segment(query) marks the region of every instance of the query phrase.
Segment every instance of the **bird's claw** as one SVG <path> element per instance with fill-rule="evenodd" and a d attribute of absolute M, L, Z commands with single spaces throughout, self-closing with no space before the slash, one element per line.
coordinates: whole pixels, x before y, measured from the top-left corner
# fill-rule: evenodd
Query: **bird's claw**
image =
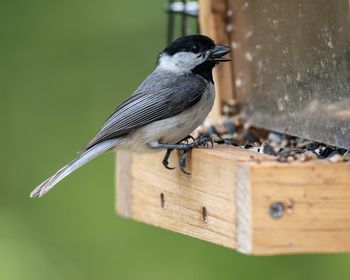
<path fill-rule="evenodd" d="M 169 162 L 166 160 L 165 162 L 163 159 L 162 163 L 165 168 L 169 170 L 172 170 L 176 168 L 174 167 L 169 167 Z"/>
<path fill-rule="evenodd" d="M 188 150 L 184 150 L 184 152 L 181 158 L 179 163 L 180 169 L 183 173 L 187 175 L 191 175 L 191 173 L 190 173 L 185 170 L 187 158 L 188 158 L 189 148 Z"/>
<path fill-rule="evenodd" d="M 162 163 L 165 168 L 169 170 L 172 170 L 176 168 L 173 167 L 169 167 L 169 163 L 168 160 L 172 151 L 174 150 L 172 149 L 167 149 L 166 153 L 162 161 Z"/>

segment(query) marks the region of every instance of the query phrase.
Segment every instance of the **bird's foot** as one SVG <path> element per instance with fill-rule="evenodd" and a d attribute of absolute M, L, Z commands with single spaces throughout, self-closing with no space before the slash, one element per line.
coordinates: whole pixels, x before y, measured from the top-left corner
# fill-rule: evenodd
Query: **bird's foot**
<path fill-rule="evenodd" d="M 157 143 L 153 146 L 151 147 L 156 148 L 166 148 L 167 150 L 165 155 L 162 161 L 163 166 L 168 169 L 175 169 L 171 167 L 169 167 L 169 163 L 168 160 L 172 151 L 175 149 L 178 150 L 182 150 L 183 153 L 179 162 L 180 170 L 187 175 L 191 174 L 185 170 L 187 158 L 190 151 L 194 148 L 203 147 L 208 148 L 211 143 L 211 147 L 213 147 L 214 143 L 213 139 L 208 135 L 204 134 L 195 139 L 191 136 L 188 136 L 176 144 L 165 144 Z M 193 140 L 190 143 L 189 140 Z"/>
<path fill-rule="evenodd" d="M 189 175 L 191 174 L 185 170 L 187 158 L 188 158 L 189 151 L 193 148 L 191 144 L 180 144 L 182 145 L 180 149 L 184 152 L 183 153 L 179 162 L 180 169 L 184 174 Z M 164 157 L 162 161 L 163 166 L 167 169 L 169 170 L 176 169 L 173 167 L 169 167 L 169 163 L 168 159 L 169 159 L 171 152 L 175 149 L 168 148 Z"/>
<path fill-rule="evenodd" d="M 214 144 L 214 143 L 213 139 L 208 135 L 204 134 L 206 135 L 202 135 L 195 139 L 192 138 L 194 137 L 190 137 L 194 140 L 190 143 L 185 145 L 183 149 L 183 153 L 181 158 L 179 162 L 180 169 L 184 174 L 189 175 L 192 173 L 187 172 L 185 168 L 186 166 L 186 160 L 187 162 L 189 152 L 194 148 L 203 147 L 208 148 L 210 143 L 212 148 Z"/>

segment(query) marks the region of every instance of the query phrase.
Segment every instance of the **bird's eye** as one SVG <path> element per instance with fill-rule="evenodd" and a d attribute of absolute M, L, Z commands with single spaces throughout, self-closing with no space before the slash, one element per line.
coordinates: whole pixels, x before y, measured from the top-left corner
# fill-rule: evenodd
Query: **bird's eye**
<path fill-rule="evenodd" d="M 200 51 L 200 47 L 198 45 L 195 45 L 191 46 L 191 52 L 192 52 L 196 53 Z"/>

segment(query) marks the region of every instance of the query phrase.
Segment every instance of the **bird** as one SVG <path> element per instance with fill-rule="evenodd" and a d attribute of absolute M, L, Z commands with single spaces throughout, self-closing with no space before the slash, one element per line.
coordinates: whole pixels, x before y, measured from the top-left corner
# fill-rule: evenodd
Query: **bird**
<path fill-rule="evenodd" d="M 111 150 L 129 150 L 140 153 L 147 152 L 154 150 L 165 149 L 166 153 L 162 162 L 166 168 L 171 169 L 168 165 L 168 158 L 173 150 L 182 150 L 183 154 L 179 163 L 181 169 L 184 173 L 189 174 L 185 170 L 185 165 L 188 153 L 192 148 L 207 144 L 212 139 L 207 135 L 203 135 L 195 139 L 189 134 L 202 124 L 212 108 L 215 98 L 215 90 L 212 71 L 218 63 L 231 61 L 231 59 L 223 57 L 231 52 L 230 47 L 220 44 L 215 44 L 211 38 L 203 35 L 188 35 L 176 39 L 167 46 L 164 50 L 159 53 L 155 69 L 123 103 L 117 107 L 105 122 L 102 127 L 92 139 L 82 150 L 77 157 L 35 188 L 31 193 L 29 197 L 42 197 L 59 182 L 74 171 L 91 160 Z"/>

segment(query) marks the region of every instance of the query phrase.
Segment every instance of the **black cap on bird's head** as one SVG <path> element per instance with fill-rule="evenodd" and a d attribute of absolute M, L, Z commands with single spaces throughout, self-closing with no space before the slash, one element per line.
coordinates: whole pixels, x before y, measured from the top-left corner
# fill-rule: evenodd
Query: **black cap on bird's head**
<path fill-rule="evenodd" d="M 204 63 L 212 66 L 213 67 L 220 62 L 231 61 L 231 59 L 223 58 L 226 54 L 230 53 L 230 48 L 226 46 L 214 43 L 214 41 L 208 37 L 203 35 L 188 35 L 177 39 L 171 43 L 160 53 L 159 60 L 159 65 L 171 71 L 172 70 L 176 72 L 189 71 Z"/>
<path fill-rule="evenodd" d="M 181 37 L 177 39 L 171 43 L 164 49 L 162 53 L 165 53 L 169 55 L 173 55 L 180 52 L 184 52 L 201 53 L 209 51 L 210 52 L 209 59 L 219 62 L 227 61 L 231 61 L 231 59 L 220 58 L 230 52 L 230 48 L 227 46 L 213 43 L 215 42 L 210 38 L 203 35 L 189 35 L 187 36 Z"/>
<path fill-rule="evenodd" d="M 215 44 L 213 40 L 206 36 L 202 35 L 191 35 L 187 36 L 181 37 L 171 43 L 162 51 L 170 55 L 174 55 L 175 53 L 184 51 L 187 52 L 192 52 L 197 53 L 202 51 L 206 51 L 215 48 Z"/>

